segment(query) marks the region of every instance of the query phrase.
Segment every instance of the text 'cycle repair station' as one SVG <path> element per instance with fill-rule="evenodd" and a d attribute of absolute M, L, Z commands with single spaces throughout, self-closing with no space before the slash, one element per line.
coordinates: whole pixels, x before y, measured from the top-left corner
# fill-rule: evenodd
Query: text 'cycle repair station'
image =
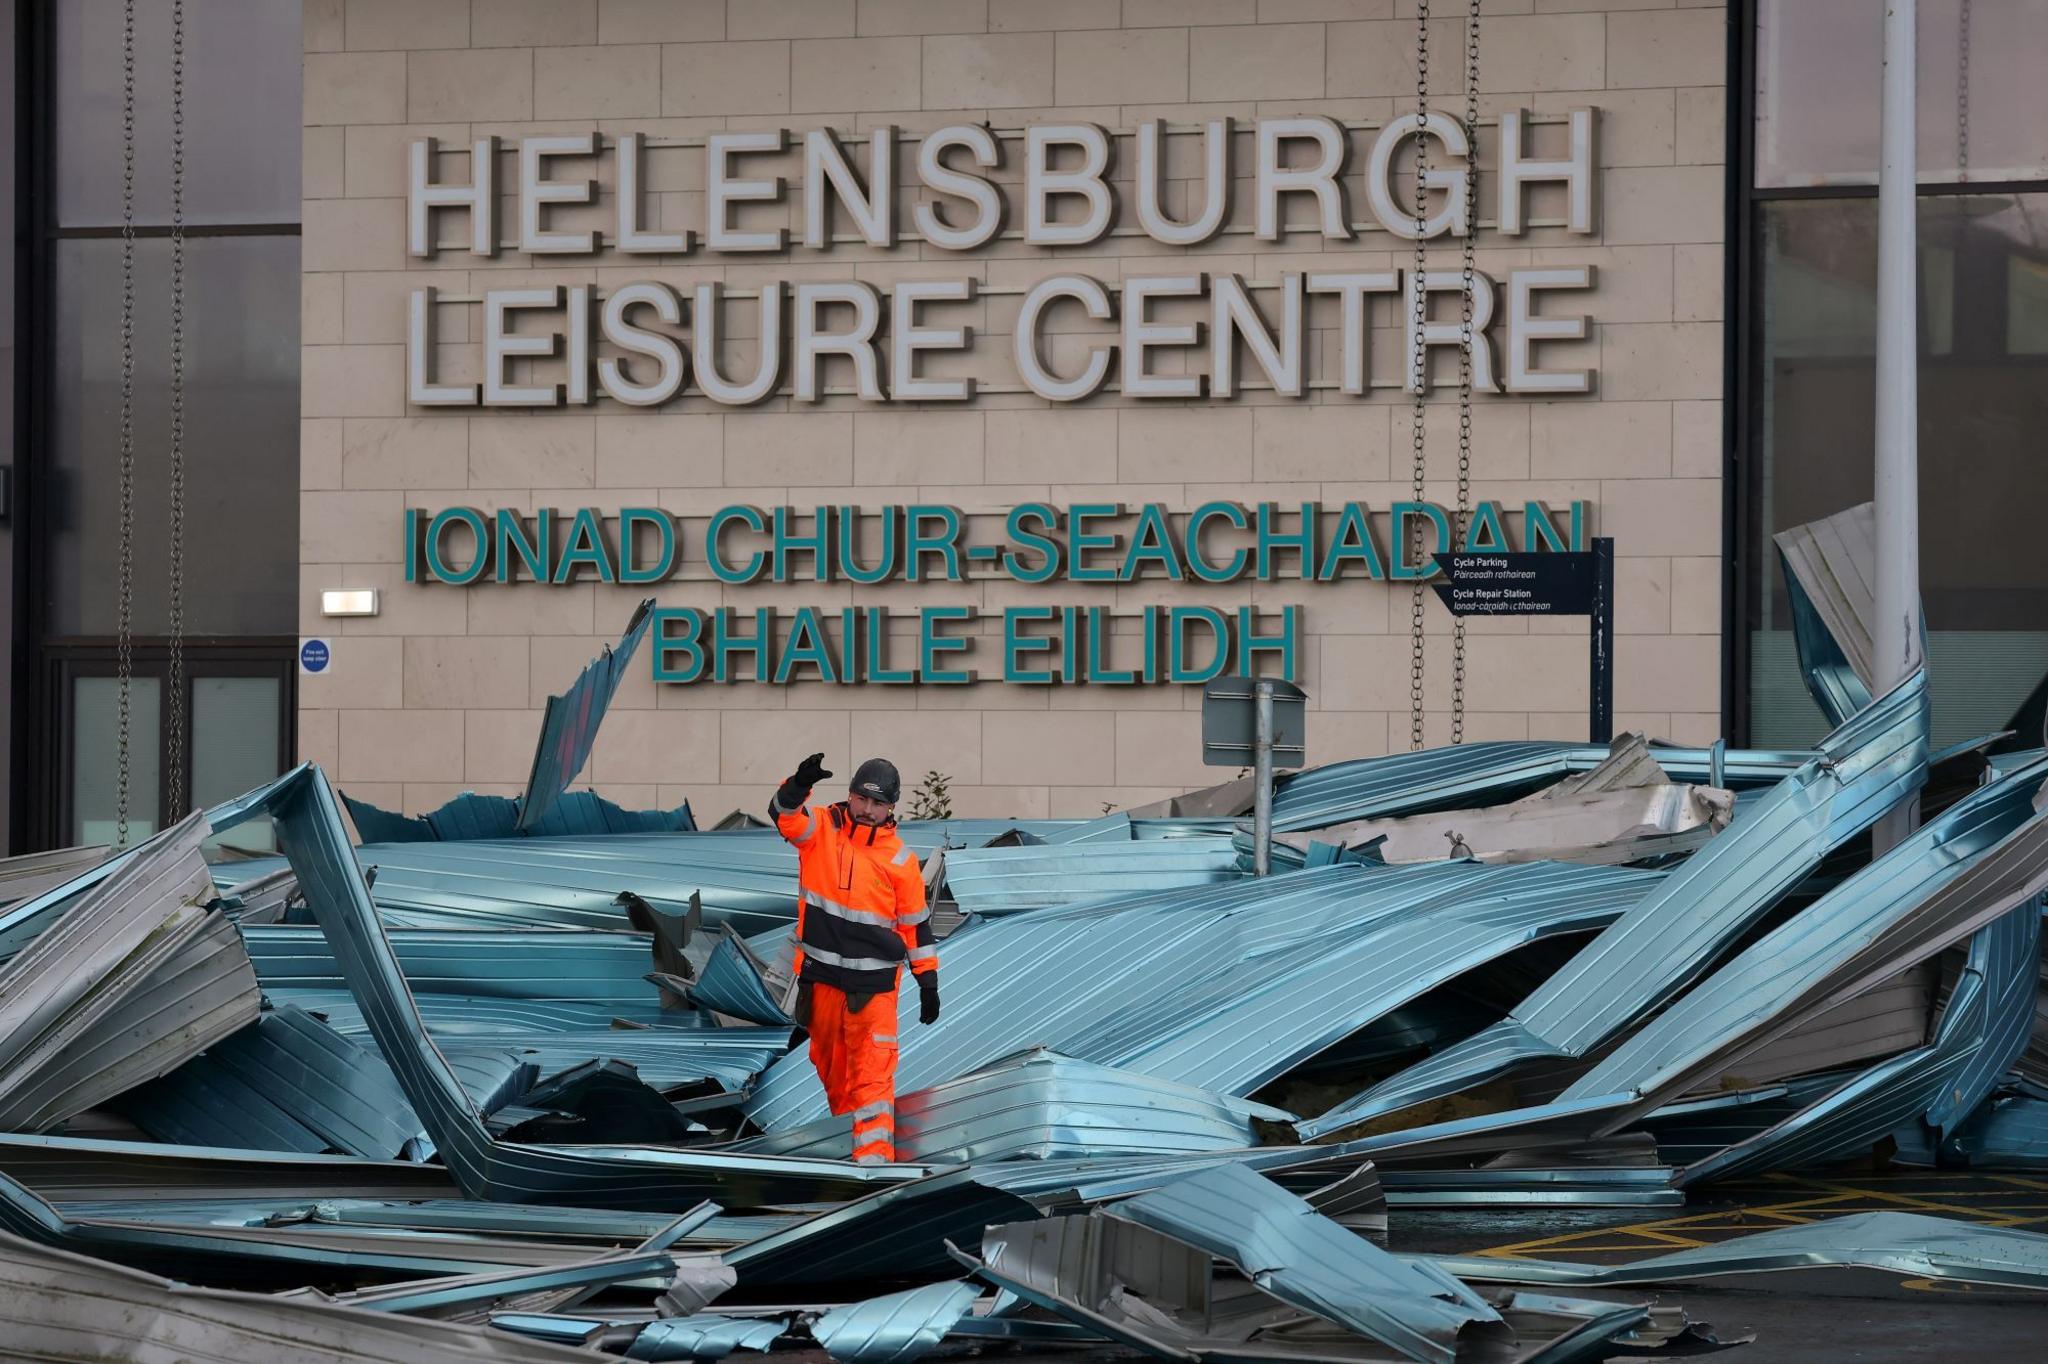
<path fill-rule="evenodd" d="M 1048 276 L 1022 288 L 988 288 L 975 279 L 768 281 L 747 292 L 704 281 L 685 292 L 663 281 L 489 288 L 472 297 L 421 285 L 408 294 L 407 401 L 424 409 L 579 407 L 603 397 L 642 410 L 703 398 L 724 405 L 848 396 L 867 402 L 964 403 L 1000 391 L 1069 404 L 1109 390 L 1133 399 L 1225 399 L 1253 389 L 1295 398 L 1399 386 L 1420 400 L 1434 349 L 1470 350 L 1465 378 L 1474 392 L 1561 396 L 1592 392 L 1593 369 L 1539 367 L 1539 343 L 1584 340 L 1588 318 L 1539 313 L 1542 292 L 1592 288 L 1591 265 L 1513 268 L 1501 280 L 1475 269 L 1289 271 L 1270 282 L 1194 270 L 1106 282 L 1050 264 Z M 541 258 L 615 252 L 671 262 L 858 244 L 970 252 L 1004 236 L 1034 247 L 1084 248 L 1118 232 L 1186 248 L 1225 234 L 1240 140 L 1251 144 L 1252 234 L 1264 242 L 1308 234 L 1343 243 L 1375 228 L 1417 245 L 1446 234 L 1469 242 L 1479 208 L 1465 124 L 1436 113 L 1358 126 L 1318 116 L 1135 126 L 1129 205 L 1110 176 L 1116 134 L 1093 124 L 946 127 L 913 139 L 886 125 L 850 141 L 829 129 L 722 132 L 672 139 L 587 133 L 472 142 L 466 181 L 432 137 L 409 144 L 408 252 L 426 260 L 453 249 L 493 258 L 500 248 L 500 155 L 517 161 L 515 249 Z M 1416 583 L 1438 575 L 1433 551 L 1585 551 L 1588 506 L 1482 501 L 1461 516 L 1420 496 L 1375 513 L 1363 503 L 1146 505 L 1026 503 L 1003 512 L 1003 543 L 967 544 L 968 518 L 951 506 L 721 508 L 703 520 L 693 554 L 682 519 L 660 508 L 407 509 L 404 576 L 408 583 L 654 583 L 677 577 L 695 556 L 715 581 L 964 581 L 983 572 L 1021 583 L 1366 579 Z M 953 603 L 895 612 L 882 607 L 659 609 L 651 652 L 657 681 L 973 683 L 976 606 Z M 1280 677 L 1297 677 L 1302 607 L 1012 605 L 1001 611 L 1000 677 L 1008 683 L 1200 683 L 1270 656 Z M 1538 226 L 1592 234 L 1596 199 L 1595 110 L 1542 117 L 1504 110 L 1489 202 L 1498 232 L 1511 237 Z M 1021 296 L 1007 344 L 1015 385 L 945 371 L 945 356 L 975 350 L 974 328 L 944 314 L 998 293 Z M 700 231 L 646 222 L 651 157 L 698 158 L 705 211 Z M 480 305 L 481 382 L 445 382 L 436 319 L 447 308 Z M 1389 294 L 1417 320 L 1403 340 L 1401 378 L 1375 380 L 1368 351 L 1370 297 Z M 1200 142 L 1185 218 L 1169 214 L 1163 172 L 1171 138 Z M 759 163 L 800 149 L 803 229 L 770 225 L 790 187 Z M 600 204 L 598 179 L 574 172 L 610 167 L 615 232 L 550 217 Z M 1329 374 L 1311 374 L 1310 308 L 1317 299 L 1334 310 Z M 925 198 L 905 203 L 914 232 L 899 228 L 897 160 L 907 142 Z M 1403 153 L 1422 152 L 1430 203 L 1397 201 Z M 724 355 L 734 337 L 752 337 L 751 373 Z M 1465 305 L 1456 317 L 1432 319 L 1431 298 L 1449 293 Z M 1555 157 L 1530 153 L 1538 124 L 1560 141 Z M 1021 141 L 1021 184 L 995 176 Z M 443 244 L 443 220 L 465 217 L 468 240 Z M 1373 222 L 1351 222 L 1346 196 L 1363 198 Z M 1169 362 L 1176 352 L 1207 358 L 1206 373 Z M 849 389 L 827 385 L 828 361 L 853 378 Z M 917 638 L 891 640 L 898 618 Z"/>

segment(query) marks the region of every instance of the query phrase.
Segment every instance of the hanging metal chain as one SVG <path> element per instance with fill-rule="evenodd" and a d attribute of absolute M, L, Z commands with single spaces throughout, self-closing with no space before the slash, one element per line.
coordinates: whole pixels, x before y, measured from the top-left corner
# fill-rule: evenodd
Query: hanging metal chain
<path fill-rule="evenodd" d="M 1452 549 L 1465 544 L 1470 513 L 1474 374 L 1475 263 L 1478 222 L 1477 198 L 1479 117 L 1480 0 L 1467 0 L 1464 128 L 1470 155 L 1464 189 L 1465 231 L 1462 242 L 1461 313 L 1459 380 L 1458 471 Z M 1452 617 L 1453 639 L 1451 744 L 1462 744 L 1464 737 L 1466 665 L 1466 637 L 1464 617 Z"/>
<path fill-rule="evenodd" d="M 1412 392 L 1412 500 L 1419 505 L 1424 499 L 1426 467 L 1425 435 L 1427 358 L 1425 340 L 1428 308 L 1426 283 L 1427 157 L 1429 0 L 1418 3 L 1416 71 L 1416 117 L 1419 125 L 1415 137 L 1415 239 L 1410 291 L 1414 343 L 1409 380 Z M 1410 685 L 1411 715 L 1411 750 L 1424 747 L 1425 584 L 1419 576 L 1412 582 Z M 1422 531 L 1411 513 L 1407 533 L 1407 559 L 1412 568 L 1421 560 Z"/>
<path fill-rule="evenodd" d="M 1971 24 L 1972 16 L 1972 0 L 1961 0 L 1959 23 L 1959 45 L 1957 90 L 1958 156 L 1958 183 L 1967 183 L 1969 179 Z"/>
<path fill-rule="evenodd" d="M 169 800 L 164 823 L 180 819 L 185 812 L 186 684 L 184 650 L 184 563 L 183 548 L 185 500 L 184 443 L 184 325 L 185 321 L 184 228 L 185 119 L 184 108 L 184 0 L 172 0 L 172 85 L 170 383 L 169 517 L 169 659 L 168 663 L 169 717 L 166 753 Z"/>
<path fill-rule="evenodd" d="M 127 846 L 131 781 L 131 687 L 133 671 L 133 558 L 135 334 L 135 242 L 134 231 L 136 111 L 135 0 L 126 0 L 124 12 L 123 59 L 123 184 L 121 359 L 121 398 L 119 432 L 119 520 L 117 632 L 117 729 L 116 846 Z"/>

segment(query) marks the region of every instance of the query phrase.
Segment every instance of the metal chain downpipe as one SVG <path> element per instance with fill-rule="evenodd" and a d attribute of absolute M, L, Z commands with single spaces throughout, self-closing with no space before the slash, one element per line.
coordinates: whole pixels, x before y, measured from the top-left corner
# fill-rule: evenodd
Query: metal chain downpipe
<path fill-rule="evenodd" d="M 1427 356 L 1425 341 L 1427 313 L 1425 225 L 1427 209 L 1428 28 L 1430 17 L 1429 0 L 1419 0 L 1417 26 L 1416 89 L 1418 126 L 1415 138 L 1415 246 L 1410 291 L 1414 345 L 1409 380 L 1412 392 L 1412 501 L 1419 505 L 1424 500 L 1426 467 L 1425 435 Z M 1410 685 L 1411 715 L 1410 749 L 1424 748 L 1425 583 L 1419 576 L 1412 582 Z M 1408 564 L 1418 572 L 1423 534 L 1411 513 L 1406 534 Z"/>
<path fill-rule="evenodd" d="M 1464 123 L 1469 152 L 1464 199 L 1466 226 L 1462 244 L 1461 344 L 1459 354 L 1458 476 L 1455 513 L 1452 519 L 1452 550 L 1465 544 L 1470 514 L 1473 398 L 1476 234 L 1478 230 L 1477 186 L 1479 155 L 1479 108 L 1480 0 L 1468 0 Z M 1452 685 L 1451 744 L 1458 745 L 1464 741 L 1466 663 L 1466 630 L 1463 616 L 1452 617 L 1453 676 Z"/>
<path fill-rule="evenodd" d="M 119 532 L 117 627 L 117 734 L 116 847 L 127 846 L 131 784 L 131 687 L 133 671 L 133 555 L 135 336 L 135 247 L 134 226 L 136 113 L 135 0 L 126 0 L 124 11 L 123 62 L 123 180 L 121 362 L 121 398 L 119 432 Z"/>
<path fill-rule="evenodd" d="M 184 108 L 184 0 L 172 0 L 172 82 L 170 386 L 169 515 L 169 662 L 168 666 L 169 716 L 166 755 L 169 782 L 164 824 L 183 817 L 186 803 L 186 737 L 187 705 L 184 651 L 183 555 L 185 484 L 183 452 L 184 432 L 184 323 L 185 319 L 184 226 L 185 119 Z"/>

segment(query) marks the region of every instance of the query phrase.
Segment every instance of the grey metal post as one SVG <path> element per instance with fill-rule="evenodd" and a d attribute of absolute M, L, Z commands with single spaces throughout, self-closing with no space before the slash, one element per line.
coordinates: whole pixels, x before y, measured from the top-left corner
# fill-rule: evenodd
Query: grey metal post
<path fill-rule="evenodd" d="M 1916 228 L 1916 0 L 1887 0 L 1884 14 L 1879 177 L 1875 445 L 1876 570 L 1873 687 L 1881 693 L 1902 680 L 1919 664 L 1921 621 L 1917 457 Z M 1900 842 L 1914 827 L 1916 801 L 1908 799 L 1883 816 L 1874 832 L 1880 852 Z"/>
<path fill-rule="evenodd" d="M 1270 680 L 1260 679 L 1255 684 L 1255 741 L 1254 872 L 1258 877 L 1270 874 L 1270 842 L 1272 833 L 1273 753 L 1275 723 L 1273 686 Z"/>

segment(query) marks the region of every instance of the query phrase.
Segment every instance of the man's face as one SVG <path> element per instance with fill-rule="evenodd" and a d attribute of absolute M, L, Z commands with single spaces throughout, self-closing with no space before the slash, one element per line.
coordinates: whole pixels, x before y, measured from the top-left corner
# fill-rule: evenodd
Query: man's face
<path fill-rule="evenodd" d="M 875 799 L 851 790 L 848 796 L 848 805 L 855 822 L 864 825 L 881 825 L 893 817 L 894 803 Z"/>

